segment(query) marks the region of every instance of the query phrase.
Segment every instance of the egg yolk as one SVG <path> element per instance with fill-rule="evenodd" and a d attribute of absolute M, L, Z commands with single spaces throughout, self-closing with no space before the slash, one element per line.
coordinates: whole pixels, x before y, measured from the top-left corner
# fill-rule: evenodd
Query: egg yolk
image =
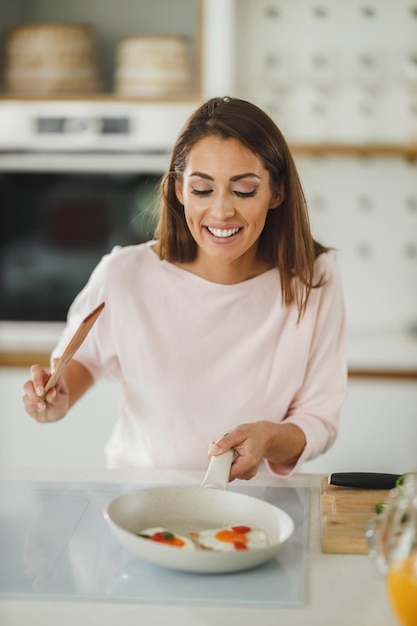
<path fill-rule="evenodd" d="M 237 526 L 230 529 L 221 530 L 215 534 L 215 538 L 219 541 L 227 543 L 233 543 L 236 550 L 246 550 L 248 549 L 246 545 L 248 540 L 246 535 L 250 530 L 250 528 L 245 526 Z"/>

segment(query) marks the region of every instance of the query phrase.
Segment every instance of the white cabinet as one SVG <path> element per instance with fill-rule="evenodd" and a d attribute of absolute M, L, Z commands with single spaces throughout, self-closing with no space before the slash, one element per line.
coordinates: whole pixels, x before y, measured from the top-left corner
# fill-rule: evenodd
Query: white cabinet
<path fill-rule="evenodd" d="M 417 469 L 417 385 L 415 381 L 374 379 L 354 379 L 349 381 L 349 391 L 347 400 L 342 410 L 339 436 L 332 448 L 322 456 L 305 464 L 302 471 L 310 473 L 327 473 L 341 471 L 358 471 L 402 473 Z"/>

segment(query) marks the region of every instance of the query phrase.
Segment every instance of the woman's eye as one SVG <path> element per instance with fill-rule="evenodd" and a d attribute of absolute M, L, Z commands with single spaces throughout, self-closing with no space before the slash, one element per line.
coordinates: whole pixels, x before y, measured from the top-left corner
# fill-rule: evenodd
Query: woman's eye
<path fill-rule="evenodd" d="M 201 190 L 193 188 L 191 193 L 197 196 L 202 197 L 208 196 L 212 191 L 212 189 Z"/>
<path fill-rule="evenodd" d="M 192 188 L 191 193 L 199 197 L 206 197 L 210 195 L 213 191 L 213 189 L 202 189 Z M 242 198 L 248 198 L 253 197 L 256 193 L 256 189 L 253 190 L 248 192 L 246 192 L 237 190 L 233 190 L 233 192 L 237 197 Z"/>
<path fill-rule="evenodd" d="M 253 197 L 256 193 L 256 189 L 253 190 L 249 192 L 245 192 L 236 190 L 233 192 L 240 198 L 248 198 Z"/>

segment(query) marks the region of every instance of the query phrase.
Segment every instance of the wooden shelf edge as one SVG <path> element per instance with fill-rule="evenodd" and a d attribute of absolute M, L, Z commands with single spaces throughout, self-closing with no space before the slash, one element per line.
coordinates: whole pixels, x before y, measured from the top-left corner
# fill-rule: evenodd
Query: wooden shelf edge
<path fill-rule="evenodd" d="M 14 101 L 25 102 L 60 102 L 65 101 L 80 102 L 99 102 L 122 103 L 150 103 L 154 104 L 177 103 L 200 103 L 201 97 L 199 92 L 193 92 L 185 95 L 159 97 L 151 96 L 133 97 L 118 95 L 114 93 L 63 94 L 58 94 L 53 96 L 43 95 L 35 95 L 13 94 L 0 93 L 0 102 L 7 102 Z"/>
<path fill-rule="evenodd" d="M 411 369 L 392 369 L 364 368 L 351 368 L 348 373 L 349 379 L 364 379 L 407 380 L 417 380 L 417 370 Z"/>
<path fill-rule="evenodd" d="M 417 159 L 417 142 L 406 144 L 380 144 L 376 143 L 370 144 L 344 144 L 334 143 L 312 144 L 290 144 L 290 148 L 294 155 L 317 156 L 339 156 L 382 157 L 400 157 L 412 161 Z"/>
<path fill-rule="evenodd" d="M 350 379 L 373 379 L 396 380 L 417 380 L 417 370 L 411 369 L 389 369 L 367 368 L 350 368 L 348 374 Z M 0 367 L 30 367 L 33 363 L 38 363 L 48 368 L 50 356 L 49 353 L 41 352 L 12 352 L 0 351 Z"/>
<path fill-rule="evenodd" d="M 22 367 L 27 368 L 36 363 L 49 368 L 50 357 L 50 353 L 38 352 L 0 352 L 0 367 L 15 367 L 17 368 Z"/>

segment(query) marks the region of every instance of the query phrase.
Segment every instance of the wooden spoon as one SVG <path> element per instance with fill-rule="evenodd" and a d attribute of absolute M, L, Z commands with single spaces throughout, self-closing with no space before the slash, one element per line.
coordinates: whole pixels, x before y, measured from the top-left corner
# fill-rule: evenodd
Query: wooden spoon
<path fill-rule="evenodd" d="M 43 397 L 44 398 L 49 390 L 54 386 L 57 380 L 62 373 L 66 366 L 85 339 L 105 306 L 105 302 L 103 302 L 98 306 L 87 316 L 84 319 L 67 345 L 62 355 L 57 362 L 45 386 Z"/>

